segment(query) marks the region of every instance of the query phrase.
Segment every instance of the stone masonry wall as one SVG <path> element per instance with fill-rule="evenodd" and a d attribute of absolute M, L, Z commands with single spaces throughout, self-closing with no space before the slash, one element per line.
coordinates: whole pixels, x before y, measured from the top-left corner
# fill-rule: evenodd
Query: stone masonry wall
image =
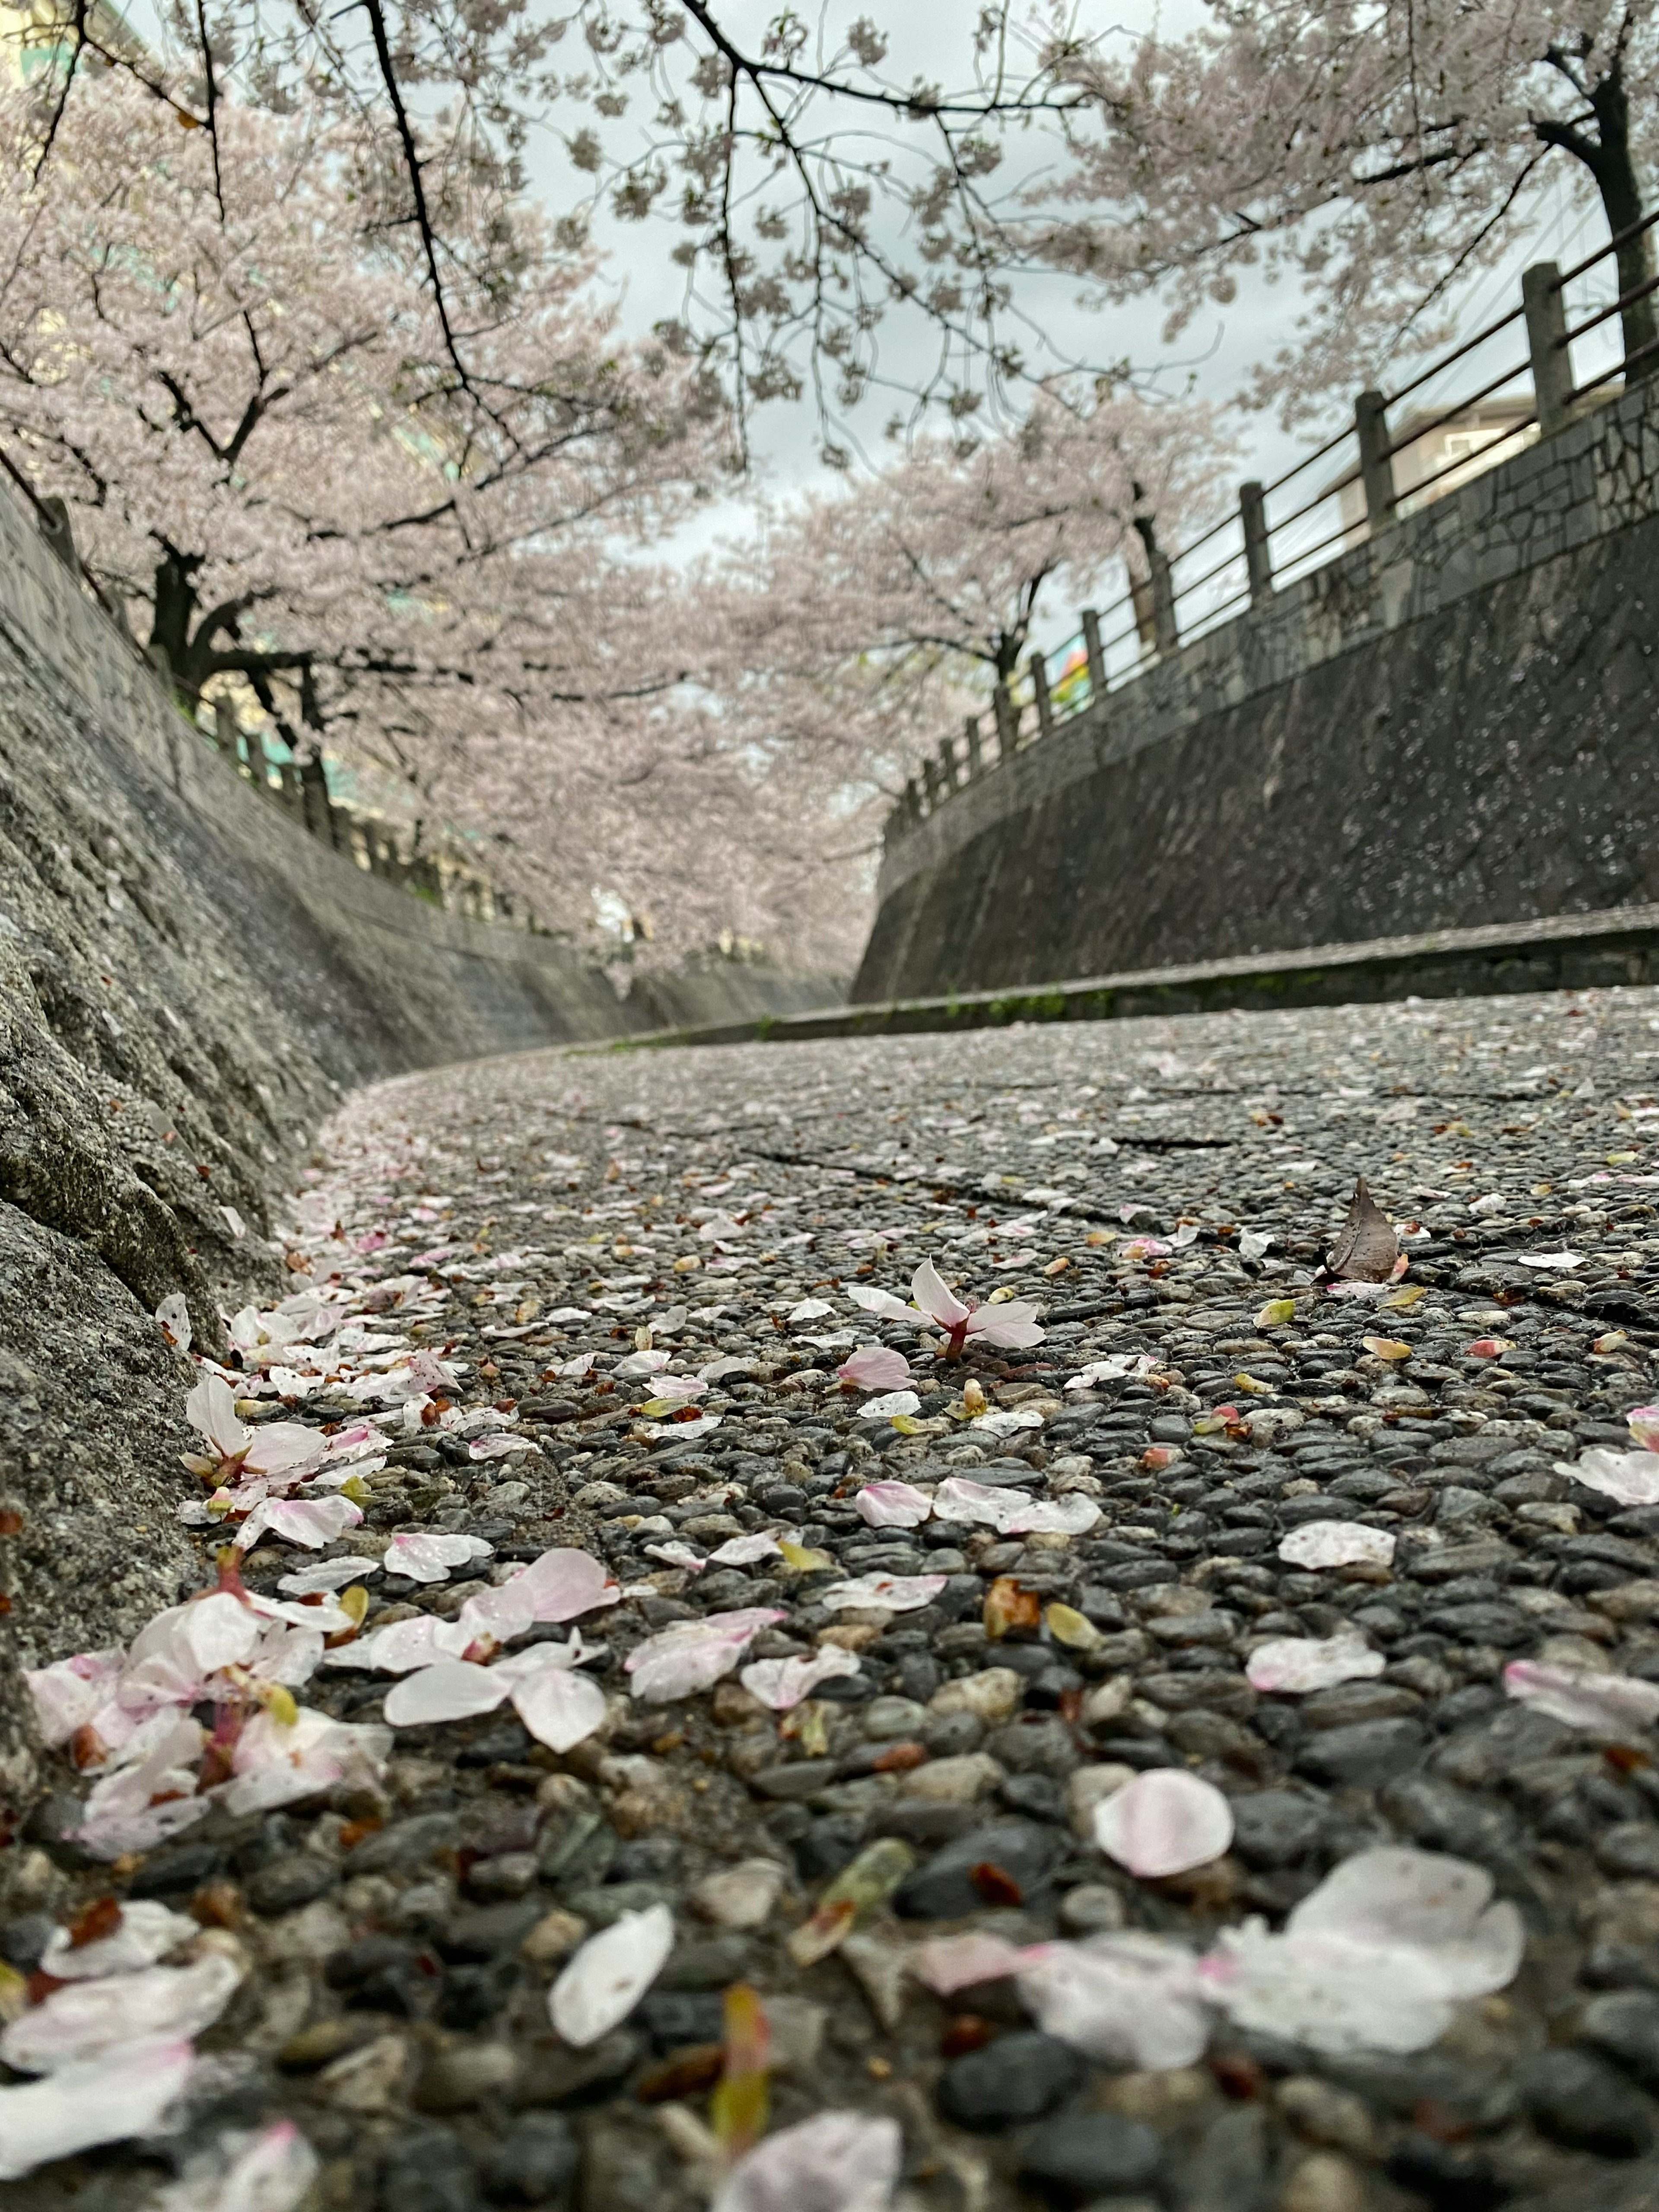
<path fill-rule="evenodd" d="M 1645 383 L 1209 633 L 974 781 L 887 848 L 877 922 L 852 994 L 856 1001 L 978 988 L 1620 905 L 1656 896 L 1654 834 L 1659 805 L 1651 750 L 1659 718 L 1652 671 L 1659 536 L 1659 386 Z"/>

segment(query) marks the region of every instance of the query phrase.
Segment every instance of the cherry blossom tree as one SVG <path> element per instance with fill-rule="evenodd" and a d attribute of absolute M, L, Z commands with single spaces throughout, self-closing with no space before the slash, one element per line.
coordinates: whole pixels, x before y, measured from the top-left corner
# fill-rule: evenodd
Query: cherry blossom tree
<path fill-rule="evenodd" d="M 1257 266 L 1304 281 L 1308 301 L 1291 343 L 1257 377 L 1257 398 L 1284 397 L 1293 412 L 1328 392 L 1370 381 L 1391 349 L 1443 343 L 1457 284 L 1513 249 L 1536 216 L 1538 189 L 1552 176 L 1598 204 L 1614 237 L 1647 212 L 1659 109 L 1659 31 L 1650 0 L 1212 0 L 1213 23 L 1185 39 L 1144 38 L 1127 58 L 1079 40 L 1056 5 L 1050 58 L 1056 75 L 1087 97 L 1066 118 L 1074 158 L 1064 189 L 1074 212 L 1060 222 L 1034 213 L 1031 248 L 1088 278 L 1109 300 L 1163 293 L 1171 301 L 1167 340 L 1207 301 L 1231 301 L 1240 270 Z M 1635 376 L 1659 366 L 1652 295 L 1626 305 L 1623 333 Z M 1650 233 L 1621 243 L 1616 260 L 1620 295 L 1636 291 L 1652 274 Z"/>
<path fill-rule="evenodd" d="M 113 70 L 137 85 L 171 121 L 213 137 L 234 101 L 325 119 L 386 204 L 420 264 L 450 370 L 464 387 L 475 384 L 469 313 L 453 265 L 459 234 L 469 263 L 494 253 L 489 238 L 456 220 L 479 186 L 517 190 L 538 135 L 561 140 L 572 166 L 572 222 L 582 191 L 626 222 L 665 221 L 686 278 L 684 308 L 664 335 L 725 370 L 742 426 L 753 403 L 812 388 L 826 419 L 888 380 L 905 412 L 920 395 L 963 412 L 1022 382 L 1042 330 L 1015 295 L 1018 201 L 1005 161 L 1011 137 L 1046 131 L 1085 94 L 1057 78 L 1027 0 L 988 0 L 951 27 L 938 82 L 889 60 L 899 11 L 829 0 L 814 22 L 786 7 L 748 36 L 746 13 L 724 0 L 579 0 L 532 9 L 526 0 L 362 0 L 344 10 L 316 10 L 305 0 L 156 0 L 152 44 L 139 44 L 87 0 L 44 0 L 16 36 L 55 50 L 38 161 L 54 160 L 66 94 L 88 69 Z M 878 349 L 878 331 L 896 313 L 933 341 L 926 364 L 899 374 Z"/>
<path fill-rule="evenodd" d="M 656 347 L 624 347 L 592 289 L 593 257 L 562 246 L 532 211 L 491 198 L 472 220 L 513 240 L 511 279 L 483 283 L 458 254 L 448 296 L 465 314 L 473 389 L 454 378 L 434 301 L 333 132 L 312 122 L 224 110 L 215 135 L 181 135 L 164 109 L 130 86 L 107 82 L 76 93 L 56 123 L 60 162 L 32 182 L 39 106 L 21 90 L 0 106 L 0 436 L 40 489 L 64 499 L 81 553 L 188 705 L 228 677 L 312 731 L 362 729 L 434 761 L 474 718 L 513 703 L 538 711 L 606 694 L 619 658 L 605 615 L 604 550 L 671 523 L 717 474 L 722 408 L 704 379 Z M 638 666 L 638 638 L 623 691 L 636 694 L 665 677 Z"/>
<path fill-rule="evenodd" d="M 1061 387 L 1044 390 L 1023 422 L 981 441 L 926 435 L 890 466 L 773 516 L 759 548 L 744 549 L 726 563 L 714 594 L 730 638 L 724 686 L 732 714 L 838 781 L 843 808 L 896 795 L 921 758 L 1018 668 L 1044 612 L 1080 605 L 1115 565 L 1140 561 L 1136 521 L 1156 518 L 1176 534 L 1208 518 L 1222 447 L 1211 414 L 1202 407 Z"/>

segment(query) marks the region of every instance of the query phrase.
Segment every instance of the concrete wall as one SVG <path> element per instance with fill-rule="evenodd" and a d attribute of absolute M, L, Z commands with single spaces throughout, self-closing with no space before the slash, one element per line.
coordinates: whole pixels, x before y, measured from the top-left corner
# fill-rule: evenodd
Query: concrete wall
<path fill-rule="evenodd" d="M 1042 741 L 988 769 L 915 828 L 890 834 L 879 881 L 878 919 L 852 996 L 858 1001 L 1015 984 L 1612 907 L 1659 897 L 1659 785 L 1652 764 L 1659 710 L 1653 667 L 1659 563 L 1659 386 L 1644 384 L 1157 664 Z"/>
<path fill-rule="evenodd" d="M 192 1571 L 172 1507 L 195 1486 L 178 1466 L 188 1376 L 150 1316 L 163 1295 L 185 1292 L 200 1343 L 217 1340 L 219 1306 L 283 1291 L 282 1255 L 267 1243 L 266 1191 L 284 1185 L 342 1089 L 368 1079 L 448 1060 L 824 1001 L 831 987 L 726 966 L 652 982 L 620 1001 L 605 976 L 555 939 L 469 923 L 368 874 L 259 795 L 183 723 L 147 667 L 7 495 L 0 492 L 0 1833 L 33 1774 L 28 1715 L 17 1668 L 133 1633 Z"/>

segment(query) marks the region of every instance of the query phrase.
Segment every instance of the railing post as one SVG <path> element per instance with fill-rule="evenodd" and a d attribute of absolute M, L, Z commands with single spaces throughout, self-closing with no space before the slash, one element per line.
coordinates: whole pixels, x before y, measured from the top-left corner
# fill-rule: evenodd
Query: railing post
<path fill-rule="evenodd" d="M 941 740 L 939 749 L 939 760 L 942 793 L 948 795 L 957 788 L 958 782 L 954 742 L 948 735 Z"/>
<path fill-rule="evenodd" d="M 1044 657 L 1040 652 L 1034 651 L 1029 655 L 1028 666 L 1037 716 L 1039 738 L 1046 739 L 1053 734 L 1054 720 Z"/>
<path fill-rule="evenodd" d="M 1149 551 L 1155 644 L 1160 657 L 1176 651 L 1179 642 L 1174 591 L 1169 556 L 1155 547 Z"/>
<path fill-rule="evenodd" d="M 994 689 L 993 705 L 1001 756 L 1006 758 L 1017 749 L 1018 738 L 1018 720 L 1007 684 L 1000 679 Z"/>
<path fill-rule="evenodd" d="M 931 813 L 939 802 L 939 772 L 937 764 L 932 757 L 926 757 L 921 763 L 921 772 L 926 810 Z"/>
<path fill-rule="evenodd" d="M 981 774 L 982 766 L 981 726 L 979 717 L 975 715 L 964 716 L 964 730 L 967 777 L 970 781 Z"/>
<path fill-rule="evenodd" d="M 1367 520 L 1373 532 L 1385 526 L 1393 520 L 1395 493 L 1384 394 L 1371 389 L 1361 393 L 1355 402 L 1355 426 L 1358 440 Z"/>
<path fill-rule="evenodd" d="M 919 823 L 921 818 L 921 795 L 915 777 L 907 779 L 901 804 L 904 819 L 909 827 Z"/>
<path fill-rule="evenodd" d="M 1081 617 L 1090 686 L 1091 705 L 1098 703 L 1105 696 L 1108 685 L 1098 612 L 1092 609 L 1085 609 Z"/>
<path fill-rule="evenodd" d="M 1530 265 L 1522 273 L 1522 298 L 1540 436 L 1551 436 L 1570 422 L 1573 380 L 1565 311 L 1558 264 L 1549 262 Z"/>
<path fill-rule="evenodd" d="M 228 754 L 234 764 L 238 760 L 237 721 L 234 708 L 230 702 L 222 696 L 213 700 L 214 740 L 219 750 Z"/>
<path fill-rule="evenodd" d="M 1244 482 L 1239 488 L 1239 505 L 1250 599 L 1253 607 L 1263 603 L 1273 595 L 1273 586 L 1268 527 L 1266 516 L 1264 489 L 1259 481 Z"/>

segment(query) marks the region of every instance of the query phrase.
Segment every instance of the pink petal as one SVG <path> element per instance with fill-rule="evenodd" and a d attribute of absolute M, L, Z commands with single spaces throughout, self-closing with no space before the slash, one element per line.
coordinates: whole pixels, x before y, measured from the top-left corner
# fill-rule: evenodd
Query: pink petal
<path fill-rule="evenodd" d="M 763 1705 L 775 1711 L 790 1711 L 803 1701 L 824 1680 L 859 1674 L 861 1663 L 857 1654 L 835 1644 L 825 1644 L 811 1656 L 757 1661 L 744 1668 L 740 1678 L 744 1687 Z"/>
<path fill-rule="evenodd" d="M 1003 1489 L 975 1483 L 967 1478 L 950 1477 L 938 1486 L 933 1498 L 933 1511 L 940 1520 L 982 1523 L 1003 1533 L 1012 1527 L 1015 1514 L 1033 1508 L 1035 1502 L 1029 1493 L 1015 1489 Z"/>
<path fill-rule="evenodd" d="M 0 2088 L 0 2180 L 17 2180 L 44 2165 L 96 2145 L 149 2133 L 186 2086 L 195 2065 L 195 2054 L 187 2039 L 131 2045 L 64 2068 L 44 2081 Z"/>
<path fill-rule="evenodd" d="M 1641 1447 L 1650 1451 L 1659 1451 L 1659 1406 L 1646 1406 L 1632 1409 L 1626 1418 L 1633 1436 Z"/>
<path fill-rule="evenodd" d="M 914 1322 L 916 1310 L 890 1293 L 863 1285 L 852 1285 L 848 1288 L 847 1294 L 851 1300 L 864 1310 L 884 1317 Z"/>
<path fill-rule="evenodd" d="M 873 1346 L 858 1348 L 836 1370 L 840 1378 L 866 1390 L 882 1392 L 903 1389 L 913 1380 L 907 1357 L 896 1350 Z"/>
<path fill-rule="evenodd" d="M 967 1338 L 1006 1348 L 1028 1348 L 1043 1340 L 1045 1333 L 1036 1320 L 1037 1309 L 1028 1302 L 1009 1301 L 998 1305 L 988 1304 L 975 1308 L 968 1322 Z"/>
<path fill-rule="evenodd" d="M 26 1672 L 25 1678 L 33 1699 L 43 1742 L 52 1747 L 69 1741 L 77 1729 L 93 1718 L 112 1693 L 120 1675 L 124 1655 L 118 1648 L 99 1652 L 80 1654 L 42 1669 Z"/>
<path fill-rule="evenodd" d="M 1504 1679 L 1507 1692 L 1577 1728 L 1613 1735 L 1651 1728 L 1659 1717 L 1659 1686 L 1638 1678 L 1549 1667 L 1522 1660 L 1505 1666 Z"/>
<path fill-rule="evenodd" d="M 958 1935 L 930 1938 L 921 1945 L 915 1957 L 915 1970 L 920 1978 L 939 1996 L 948 1996 L 963 1988 L 1012 1975 L 1026 1954 L 1006 1939 L 987 1931 L 971 1931 Z"/>
<path fill-rule="evenodd" d="M 1233 1838 L 1234 1822 L 1229 1802 L 1218 1789 L 1183 1770 L 1167 1767 L 1143 1772 L 1096 1807 L 1095 1836 L 1103 1852 L 1140 1878 L 1155 1878 L 1174 1875 L 1210 1863 L 1226 1851 Z"/>
<path fill-rule="evenodd" d="M 878 1481 L 865 1485 L 854 1499 L 855 1509 L 865 1522 L 872 1527 L 915 1527 L 927 1521 L 933 1509 L 931 1499 L 919 1490 L 902 1481 Z"/>
<path fill-rule="evenodd" d="M 726 1614 L 714 1614 L 699 1622 L 678 1623 L 641 1643 L 624 1662 L 624 1669 L 632 1678 L 631 1694 L 644 1703 L 658 1703 L 699 1692 L 732 1671 L 759 1628 L 786 1618 L 781 1610 L 758 1608 Z"/>
<path fill-rule="evenodd" d="M 601 1607 L 618 1603 L 621 1591 L 599 1560 L 579 1550 L 561 1548 L 548 1551 L 512 1578 L 514 1584 L 527 1588 L 534 1601 L 536 1621 L 563 1622 Z"/>
<path fill-rule="evenodd" d="M 971 1309 L 952 1295 L 930 1260 L 923 1261 L 916 1270 L 911 1284 L 913 1299 L 921 1310 L 948 1331 L 969 1320 Z"/>
<path fill-rule="evenodd" d="M 509 1685 L 489 1668 L 461 1660 L 446 1660 L 404 1677 L 387 1693 L 384 1708 L 386 1721 L 393 1728 L 422 1725 L 465 1718 L 495 1709 L 507 1695 Z"/>
<path fill-rule="evenodd" d="M 313 1500 L 267 1500 L 258 1505 L 239 1531 L 235 1541 L 238 1549 L 250 1550 L 267 1528 L 288 1541 L 316 1550 L 337 1540 L 347 1529 L 362 1524 L 362 1510 L 353 1502 L 337 1495 Z"/>
<path fill-rule="evenodd" d="M 674 1942 L 674 1922 L 668 1906 L 659 1904 L 638 1913 L 625 1912 L 609 1928 L 585 1942 L 561 1972 L 550 1994 L 549 2010 L 553 2025 L 564 2042 L 578 2049 L 590 2047 L 629 2016 L 665 1964 Z"/>
<path fill-rule="evenodd" d="M 382 1725 L 340 1723 L 316 1709 L 302 1708 L 295 1723 L 285 1725 L 260 1712 L 244 1729 L 236 1747 L 234 1779 L 215 1793 L 234 1817 L 274 1808 L 348 1781 L 377 1786 L 384 1771 L 392 1732 Z"/>
<path fill-rule="evenodd" d="M 222 1457 L 234 1457 L 246 1448 L 254 1434 L 235 1415 L 234 1396 L 228 1386 L 217 1376 L 205 1374 L 189 1393 L 185 1405 L 185 1418 L 208 1441 Z"/>
<path fill-rule="evenodd" d="M 888 2212 L 896 2190 L 902 2154 L 902 2136 L 897 2121 L 849 2111 L 828 2111 L 766 2137 L 738 2162 L 720 2188 L 710 2212 Z"/>

